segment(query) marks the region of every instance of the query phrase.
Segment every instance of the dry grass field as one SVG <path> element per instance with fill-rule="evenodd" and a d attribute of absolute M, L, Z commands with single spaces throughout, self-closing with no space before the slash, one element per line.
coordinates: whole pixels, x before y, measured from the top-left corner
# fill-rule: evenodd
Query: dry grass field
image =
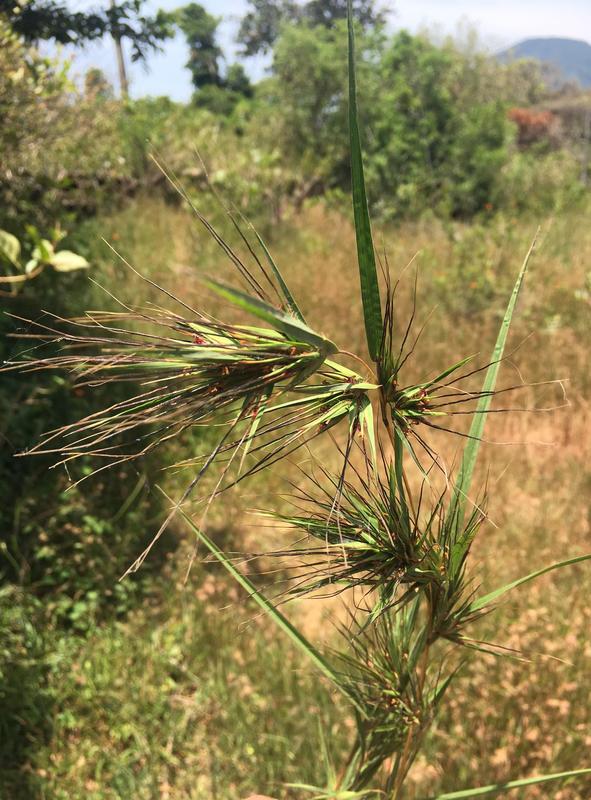
<path fill-rule="evenodd" d="M 323 782 L 318 722 L 332 732 L 328 744 L 337 764 L 350 732 L 345 713 L 322 681 L 214 568 L 196 565 L 185 585 L 183 578 L 192 544 L 178 529 L 181 545 L 167 563 L 165 589 L 128 618 L 66 645 L 55 658 L 49 680 L 57 699 L 50 708 L 52 735 L 32 752 L 27 771 L 39 798 L 235 800 L 257 791 L 284 799 L 297 796 L 282 784 L 289 781 Z M 496 399 L 496 408 L 515 407 L 514 413 L 491 414 L 479 478 L 488 485 L 489 518 L 473 553 L 490 588 L 560 559 L 591 551 L 591 371 L 591 232 L 588 209 L 578 208 L 542 222 L 539 241 L 514 322 L 500 386 L 527 385 Z M 500 645 L 521 651 L 521 658 L 470 656 L 410 777 L 408 800 L 473 785 L 591 765 L 591 706 L 588 683 L 591 672 L 591 568 L 584 564 L 549 575 L 513 593 L 495 614 L 481 622 L 481 631 Z M 486 364 L 509 292 L 537 226 L 536 220 L 493 215 L 475 224 L 443 223 L 431 217 L 375 233 L 393 276 L 400 277 L 396 314 L 402 331 L 411 310 L 415 268 L 418 272 L 418 320 L 429 320 L 411 363 L 409 378 L 420 378 L 473 352 Z M 343 215 L 316 204 L 266 234 L 275 256 L 311 321 L 344 348 L 364 355 L 352 225 Z M 115 217 L 93 223 L 139 270 L 190 302 L 203 302 L 199 274 L 230 275 L 214 247 L 187 212 L 144 198 Z M 285 484 L 270 470 L 213 508 L 209 518 L 210 532 L 232 550 L 255 549 L 286 534 L 262 529 L 250 509 L 268 506 L 287 492 Z M 308 600 L 285 607 L 316 642 L 329 642 L 342 601 Z M 150 290 L 97 245 L 97 279 L 124 299 L 150 298 Z M 580 781 L 557 788 L 531 788 L 514 797 L 583 800 L 591 796 L 591 782 Z M 437 435 L 447 466 L 456 463 L 462 438 Z M 313 451 L 317 460 L 331 459 L 333 451 L 325 444 Z M 171 492 L 179 488 L 181 477 L 171 474 L 164 479 Z"/>

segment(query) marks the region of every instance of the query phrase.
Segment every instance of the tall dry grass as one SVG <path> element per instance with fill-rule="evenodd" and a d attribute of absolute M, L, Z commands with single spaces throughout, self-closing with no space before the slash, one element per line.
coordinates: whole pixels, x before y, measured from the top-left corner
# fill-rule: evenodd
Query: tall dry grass
<path fill-rule="evenodd" d="M 493 587 L 540 565 L 557 561 L 571 553 L 589 551 L 590 538 L 589 405 L 588 401 L 589 299 L 585 292 L 591 242 L 584 208 L 544 222 L 540 242 L 514 321 L 512 341 L 519 344 L 501 377 L 534 382 L 548 378 L 562 378 L 570 405 L 551 411 L 528 411 L 491 417 L 480 475 L 493 489 L 489 511 L 493 523 L 477 543 L 475 552 L 488 586 Z M 410 773 L 409 798 L 473 784 L 476 771 L 482 783 L 500 781 L 508 775 L 529 774 L 580 767 L 591 733 L 591 718 L 585 685 L 591 654 L 586 632 L 589 618 L 584 567 L 547 577 L 506 601 L 495 619 L 481 623 L 483 632 L 505 646 L 522 648 L 528 660 L 518 663 L 490 658 L 475 661 L 455 687 L 447 710 L 429 740 L 427 751 Z M 445 225 L 432 219 L 377 233 L 393 272 L 402 272 L 398 311 L 403 320 L 410 310 L 414 264 L 419 269 L 419 291 L 425 315 L 433 311 L 413 362 L 428 372 L 444 357 L 450 362 L 468 352 L 489 352 L 498 326 L 498 299 L 507 296 L 519 257 L 525 250 L 535 226 L 529 220 L 493 217 L 485 223 Z M 317 204 L 273 232 L 272 249 L 304 311 L 322 323 L 322 332 L 353 350 L 363 348 L 354 259 L 354 231 L 341 215 Z M 158 202 L 143 200 L 138 208 L 108 224 L 122 241 L 135 226 L 153 221 L 176 234 L 165 246 L 176 254 L 170 270 L 156 229 L 152 243 L 139 235 L 127 255 L 155 280 L 191 298 L 199 298 L 198 284 L 191 285 L 196 262 L 206 273 L 214 262 L 214 254 L 191 233 L 190 218 L 180 211 L 162 208 Z M 255 520 L 244 524 L 244 509 L 264 505 L 286 487 L 284 481 L 271 472 L 232 503 L 231 514 L 242 547 L 260 533 Z M 322 638 L 330 638 L 327 616 L 341 613 L 335 601 L 325 604 L 302 603 L 298 615 L 311 635 L 321 625 Z M 537 387 L 523 391 L 518 401 L 525 407 L 564 405 L 560 388 Z M 521 796 L 584 800 L 587 789 L 582 783 L 554 790 L 543 787 L 524 789 Z M 448 464 L 455 461 L 460 443 L 450 439 L 442 444 Z M 469 297 L 478 293 L 486 279 L 486 301 L 474 309 Z M 223 524 L 229 508 L 214 510 L 211 525 Z M 330 460 L 330 447 L 322 445 L 315 455 Z M 414 257 L 413 268 L 403 270 Z"/>

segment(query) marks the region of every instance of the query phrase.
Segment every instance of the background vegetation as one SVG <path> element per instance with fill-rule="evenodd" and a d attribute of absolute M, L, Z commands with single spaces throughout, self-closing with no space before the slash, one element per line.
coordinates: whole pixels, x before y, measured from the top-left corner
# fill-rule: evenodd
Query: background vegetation
<path fill-rule="evenodd" d="M 69 475 L 45 458 L 14 458 L 44 431 L 76 419 L 101 397 L 72 394 L 66 376 L 2 375 L 0 390 L 0 704 L 0 796 L 11 798 L 236 798 L 258 790 L 290 798 L 285 781 L 324 782 L 318 717 L 333 734 L 327 747 L 336 754 L 346 747 L 350 730 L 338 724 L 337 701 L 212 565 L 196 566 L 183 581 L 193 544 L 182 529 L 172 530 L 137 576 L 117 580 L 152 535 L 163 511 L 153 485 L 165 465 L 204 446 L 203 433 L 173 444 L 169 452 L 134 469 L 104 472 L 69 490 L 70 482 L 92 471 L 88 462 Z M 445 355 L 488 349 L 516 268 L 538 223 L 543 225 L 541 245 L 515 325 L 515 341 L 523 342 L 507 371 L 523 369 L 530 382 L 556 376 L 567 380 L 570 408 L 496 419 L 490 440 L 527 444 L 487 447 L 489 481 L 496 483 L 492 522 L 477 552 L 491 579 L 526 573 L 528 564 L 558 561 L 565 550 L 588 550 L 591 536 L 589 451 L 590 241 L 586 176 L 590 143 L 581 135 L 588 95 L 546 88 L 543 70 L 532 61 L 499 66 L 470 41 L 436 43 L 404 32 L 389 35 L 369 3 L 360 3 L 361 96 L 370 201 L 391 267 L 398 273 L 418 251 L 422 307 L 436 308 L 418 351 L 423 372 Z M 190 300 L 200 292 L 194 275 L 224 272 L 217 253 L 150 156 L 180 178 L 190 198 L 231 236 L 232 232 L 208 184 L 252 218 L 323 332 L 342 341 L 359 329 L 353 231 L 349 221 L 345 85 L 346 43 L 340 4 L 311 2 L 298 12 L 288 4 L 254 3 L 240 30 L 245 53 L 272 50 L 272 70 L 266 79 L 252 87 L 240 65 L 227 65 L 217 42 L 217 22 L 193 3 L 172 20 L 188 38 L 195 95 L 186 106 L 161 97 L 122 101 L 98 71 L 88 73 L 83 87 L 73 85 L 66 66 L 41 57 L 13 18 L 0 20 L 0 228 L 19 237 L 27 255 L 57 228 L 68 232 L 62 243 L 88 259 L 95 282 L 123 299 L 151 296 L 100 239 L 102 235 L 147 276 Z M 591 661 L 583 572 L 575 568 L 515 597 L 496 618 L 495 640 L 526 650 L 529 662 L 481 661 L 467 668 L 429 744 L 429 756 L 414 769 L 409 799 L 472 784 L 476 767 L 483 784 L 544 770 L 577 768 L 591 741 L 591 719 L 585 688 Z M 64 315 L 112 305 L 109 295 L 81 274 L 46 272 L 30 281 L 0 283 L 2 309 L 18 317 L 41 319 L 45 309 Z M 263 532 L 246 511 L 286 488 L 268 476 L 210 516 L 211 533 L 229 546 L 282 536 L 278 531 Z M 343 615 L 338 604 L 325 603 L 320 612 L 304 602 L 290 607 L 320 640 L 331 641 L 330 615 Z M 0 318 L 0 361 L 23 349 L 23 343 L 8 336 L 21 323 L 4 313 Z M 557 800 L 582 800 L 590 791 L 582 782 L 555 791 Z M 0 277 L 19 276 L 19 269 L 4 258 Z M 533 786 L 522 797 L 548 797 Z M 410 309 L 411 280 L 401 288 Z"/>

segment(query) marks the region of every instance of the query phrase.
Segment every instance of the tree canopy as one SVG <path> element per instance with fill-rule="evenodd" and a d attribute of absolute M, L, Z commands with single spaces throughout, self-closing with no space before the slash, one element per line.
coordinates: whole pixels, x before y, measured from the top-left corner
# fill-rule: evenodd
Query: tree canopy
<path fill-rule="evenodd" d="M 108 34 L 119 40 L 125 39 L 130 43 L 132 61 L 144 60 L 149 52 L 159 48 L 159 44 L 174 34 L 170 14 L 160 10 L 153 15 L 144 14 L 145 0 L 124 0 L 87 12 L 71 11 L 66 4 L 57 0 L 30 0 L 20 3 L 13 0 L 0 0 L 0 13 L 9 23 L 14 31 L 26 41 L 52 40 L 60 44 L 72 44 L 79 45 L 86 41 L 97 40 Z"/>
<path fill-rule="evenodd" d="M 189 58 L 186 65 L 191 74 L 192 84 L 196 90 L 193 99 L 196 104 L 206 107 L 218 114 L 228 115 L 241 97 L 249 97 L 252 93 L 252 86 L 243 66 L 237 63 L 226 65 L 223 70 L 224 54 L 218 42 L 218 30 L 220 19 L 210 14 L 199 3 L 191 3 L 177 10 L 174 18 L 186 39 L 189 50 Z"/>
<path fill-rule="evenodd" d="M 347 0 L 310 0 L 302 5 L 290 0 L 249 0 L 250 9 L 242 19 L 237 38 L 242 47 L 243 55 L 250 56 L 270 50 L 279 36 L 282 25 L 288 23 L 306 23 L 310 25 L 331 28 L 339 21 L 346 19 L 347 13 Z M 353 0 L 353 9 L 356 20 L 366 29 L 382 24 L 385 18 L 385 13 L 377 9 L 375 0 Z"/>
<path fill-rule="evenodd" d="M 220 70 L 220 61 L 222 57 L 222 51 L 217 42 L 217 31 L 220 20 L 207 12 L 202 6 L 196 3 L 191 3 L 178 10 L 176 20 L 186 39 L 189 49 L 189 59 L 186 65 L 191 73 L 193 86 L 197 89 L 210 85 L 220 85 L 221 81 Z"/>

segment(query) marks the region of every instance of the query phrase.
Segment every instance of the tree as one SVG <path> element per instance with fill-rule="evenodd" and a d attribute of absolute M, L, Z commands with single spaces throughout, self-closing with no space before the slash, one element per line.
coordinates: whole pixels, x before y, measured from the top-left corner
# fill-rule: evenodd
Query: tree
<path fill-rule="evenodd" d="M 176 20 L 179 27 L 184 34 L 190 51 L 189 59 L 186 65 L 191 72 L 193 85 L 196 91 L 193 99 L 196 104 L 222 116 L 228 116 L 240 98 L 252 96 L 252 86 L 241 64 L 230 64 L 223 74 L 220 63 L 224 60 L 223 52 L 217 41 L 217 33 L 220 19 L 213 16 L 197 3 L 192 3 L 176 11 Z"/>
<path fill-rule="evenodd" d="M 494 199 L 500 171 L 507 157 L 506 146 L 509 134 L 504 104 L 486 94 L 469 60 L 450 45 L 442 49 L 424 38 L 400 32 L 392 40 L 381 59 L 377 78 L 381 86 L 381 102 L 372 112 L 372 136 L 367 145 L 368 179 L 375 195 L 387 196 L 395 213 L 415 213 L 430 206 L 455 215 L 472 215 Z"/>
<path fill-rule="evenodd" d="M 370 202 L 375 210 L 393 216 L 417 214 L 429 206 L 443 213 L 464 216 L 479 212 L 489 203 L 495 204 L 500 185 L 501 170 L 507 159 L 507 143 L 510 135 L 505 104 L 499 100 L 500 83 L 494 75 L 479 78 L 480 59 L 469 58 L 449 44 L 440 48 L 426 39 L 402 32 L 388 40 L 382 28 L 375 28 L 360 34 L 358 67 L 363 93 L 359 105 L 365 128 L 365 163 Z M 272 77 L 257 89 L 261 133 L 301 178 L 301 187 L 313 187 L 313 191 L 349 188 L 346 75 L 347 55 L 344 33 L 345 22 L 335 22 L 333 27 L 285 24 L 273 50 Z M 379 208 L 374 204 L 377 197 L 385 198 Z"/>
<path fill-rule="evenodd" d="M 291 164 L 303 179 L 303 183 L 325 188 L 348 185 L 347 103 L 346 82 L 347 69 L 346 24 L 342 21 L 333 28 L 298 24 L 285 25 L 273 51 L 272 77 L 257 89 L 257 97 L 266 104 L 260 124 L 263 135 L 269 137 L 270 147 L 280 149 L 282 162 Z M 368 107 L 374 106 L 369 98 L 374 96 L 375 81 L 363 62 L 359 66 L 363 79 L 365 101 Z M 365 54 L 380 52 L 378 36 L 364 34 L 359 40 Z"/>
<path fill-rule="evenodd" d="M 313 25 L 322 25 L 326 27 L 333 27 L 337 21 L 347 19 L 347 0 L 310 0 L 303 8 L 303 19 Z M 354 0 L 353 9 L 356 21 L 364 28 L 371 28 L 383 23 L 385 19 L 384 13 L 376 9 L 374 0 Z"/>
<path fill-rule="evenodd" d="M 113 97 L 113 87 L 101 69 L 93 67 L 86 71 L 84 78 L 84 95 L 90 99 L 111 100 Z"/>
<path fill-rule="evenodd" d="M 58 0 L 30 0 L 21 4 L 12 0 L 0 0 L 0 14 L 7 20 L 14 31 L 26 41 L 52 40 L 60 44 L 81 45 L 85 42 L 99 39 L 106 35 L 128 41 L 131 46 L 133 61 L 144 60 L 149 52 L 159 48 L 160 43 L 171 36 L 173 32 L 170 14 L 160 10 L 150 17 L 141 13 L 146 0 L 127 0 L 109 5 L 92 12 L 73 12 L 63 3 Z"/>
<path fill-rule="evenodd" d="M 177 22 L 187 41 L 190 53 L 186 66 L 191 72 L 193 85 L 197 90 L 209 85 L 219 86 L 222 82 L 220 72 L 219 63 L 223 56 L 221 49 L 217 43 L 217 31 L 220 20 L 210 14 L 200 5 L 196 3 L 191 3 L 177 11 Z"/>
<path fill-rule="evenodd" d="M 279 35 L 282 24 L 297 19 L 298 10 L 296 4 L 290 0 L 249 0 L 250 10 L 242 19 L 236 40 L 242 45 L 242 51 L 244 55 L 251 56 L 261 52 L 268 52 L 273 46 Z"/>
<path fill-rule="evenodd" d="M 253 88 L 249 78 L 242 64 L 234 63 L 227 68 L 225 79 L 225 85 L 228 90 L 239 94 L 245 97 L 251 97 L 253 94 Z"/>
<path fill-rule="evenodd" d="M 337 22 L 347 19 L 347 0 L 309 0 L 302 7 L 291 0 L 249 0 L 250 10 L 242 19 L 237 38 L 243 49 L 243 54 L 249 56 L 268 51 L 273 47 L 279 36 L 282 25 L 290 23 L 306 23 L 312 26 L 322 26 L 331 29 Z M 380 25 L 384 22 L 385 14 L 376 9 L 375 0 L 353 0 L 353 9 L 356 20 L 366 29 Z"/>

